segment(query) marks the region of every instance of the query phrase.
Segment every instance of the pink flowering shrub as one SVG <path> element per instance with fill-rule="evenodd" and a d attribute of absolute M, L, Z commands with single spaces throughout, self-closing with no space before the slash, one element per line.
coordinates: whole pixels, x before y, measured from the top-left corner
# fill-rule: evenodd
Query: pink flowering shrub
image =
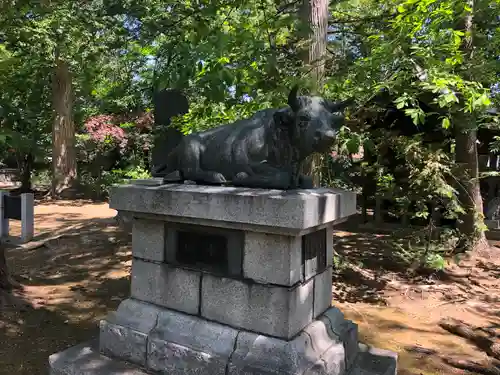
<path fill-rule="evenodd" d="M 79 156 L 79 160 L 84 168 L 89 168 L 94 171 L 105 170 L 109 170 L 113 168 L 123 168 L 129 165 L 134 165 L 147 163 L 149 152 L 152 146 L 152 134 L 151 130 L 153 122 L 153 117 L 151 112 L 140 112 L 132 115 L 118 115 L 102 114 L 89 117 L 83 127 L 83 132 L 77 135 L 77 147 Z"/>
<path fill-rule="evenodd" d="M 95 143 L 100 148 L 108 149 L 117 147 L 120 151 L 124 151 L 128 143 L 128 137 L 124 129 L 117 125 L 117 120 L 115 116 L 111 115 L 98 115 L 90 117 L 84 125 L 86 131 L 91 141 Z"/>
<path fill-rule="evenodd" d="M 142 112 L 138 115 L 134 117 L 133 121 L 138 129 L 147 129 L 151 130 L 154 122 L 153 112 L 151 111 L 147 111 L 149 112 Z"/>

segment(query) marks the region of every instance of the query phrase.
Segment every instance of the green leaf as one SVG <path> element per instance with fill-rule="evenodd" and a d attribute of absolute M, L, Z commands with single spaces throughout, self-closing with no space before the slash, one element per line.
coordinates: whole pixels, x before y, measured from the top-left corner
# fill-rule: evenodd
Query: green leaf
<path fill-rule="evenodd" d="M 444 117 L 442 121 L 442 127 L 445 129 L 449 129 L 451 125 L 451 123 L 448 117 Z"/>

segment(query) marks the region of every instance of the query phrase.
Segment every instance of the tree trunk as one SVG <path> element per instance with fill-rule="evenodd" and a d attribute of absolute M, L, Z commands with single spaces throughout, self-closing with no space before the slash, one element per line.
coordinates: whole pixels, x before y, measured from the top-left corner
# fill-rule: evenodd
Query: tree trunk
<path fill-rule="evenodd" d="M 75 127 L 72 114 L 73 108 L 72 77 L 67 63 L 61 59 L 56 54 L 56 61 L 52 85 L 53 108 L 55 112 L 55 116 L 52 131 L 52 162 L 53 172 L 51 193 L 53 197 L 58 197 L 63 192 L 74 187 L 77 176 L 77 167 L 75 145 Z"/>
<path fill-rule="evenodd" d="M 459 195 L 460 201 L 465 211 L 461 218 L 459 225 L 460 232 L 468 237 L 466 241 L 461 241 L 460 247 L 464 250 L 469 251 L 479 250 L 488 246 L 484 230 L 481 228 L 484 226 L 483 203 L 480 188 L 477 143 L 477 128 L 474 116 L 463 113 L 455 117 L 455 160 L 459 166 L 462 172 L 459 178 Z M 471 10 L 464 18 L 463 23 L 463 30 L 466 34 L 462 42 L 461 49 L 464 53 L 465 58 L 470 57 L 473 51 L 473 24 L 474 0 L 468 0 L 467 3 Z M 464 74 L 465 78 L 473 80 L 471 67 L 466 68 Z"/>
<path fill-rule="evenodd" d="M 31 175 L 34 159 L 32 154 L 28 152 L 28 154 L 24 156 L 20 163 L 21 177 L 21 185 L 20 189 L 19 189 L 21 193 L 26 193 L 31 192 L 32 185 L 31 180 Z"/>
<path fill-rule="evenodd" d="M 483 216 L 483 205 L 480 187 L 477 147 L 477 133 L 475 129 L 465 130 L 465 126 L 458 126 L 455 136 L 455 161 L 459 166 L 459 170 L 464 171 L 459 177 L 459 199 L 465 211 L 461 218 L 459 225 L 460 232 L 468 237 L 468 241 L 462 242 L 460 247 L 468 251 L 482 248 L 488 245 L 485 234 L 481 227 L 484 223 Z"/>
<path fill-rule="evenodd" d="M 307 75 L 309 76 L 313 92 L 321 91 L 325 70 L 325 61 L 327 41 L 328 21 L 328 0 L 303 0 L 300 14 L 300 18 L 303 25 L 304 34 L 303 37 L 307 41 L 305 50 L 303 52 L 303 60 Z M 321 178 L 319 168 L 321 164 L 321 155 L 313 155 L 306 160 L 302 168 L 302 173 L 313 177 L 314 186 L 319 186 Z"/>

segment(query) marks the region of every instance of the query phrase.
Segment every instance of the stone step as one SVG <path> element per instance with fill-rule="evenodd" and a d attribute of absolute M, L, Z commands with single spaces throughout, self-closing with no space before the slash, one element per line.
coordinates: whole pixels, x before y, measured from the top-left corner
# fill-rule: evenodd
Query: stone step
<path fill-rule="evenodd" d="M 359 351 L 357 357 L 353 366 L 348 375 L 397 375 L 397 354 L 393 352 L 386 350 L 371 347 L 360 343 L 359 346 Z"/>
<path fill-rule="evenodd" d="M 120 360 L 110 358 L 99 353 L 98 348 L 98 340 L 93 340 L 75 346 L 49 357 L 50 375 L 150 375 L 152 374 L 136 366 Z M 396 367 L 397 357 L 395 353 L 388 351 L 369 347 L 360 343 L 360 351 L 352 368 L 348 375 L 396 375 L 397 371 Z"/>
<path fill-rule="evenodd" d="M 121 361 L 110 358 L 99 353 L 98 344 L 98 340 L 93 340 L 72 347 L 64 351 L 54 354 L 49 357 L 49 361 L 50 375 L 142 375 L 151 375 L 137 366 Z"/>

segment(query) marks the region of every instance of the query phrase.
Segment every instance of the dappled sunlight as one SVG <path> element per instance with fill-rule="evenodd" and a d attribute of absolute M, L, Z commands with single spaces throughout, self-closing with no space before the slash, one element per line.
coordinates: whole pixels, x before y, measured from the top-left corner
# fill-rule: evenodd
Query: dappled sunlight
<path fill-rule="evenodd" d="M 115 211 L 109 209 L 107 203 L 84 205 L 71 201 L 67 205 L 63 202 L 37 205 L 35 219 L 36 237 L 32 247 L 6 249 L 6 256 L 14 278 L 23 285 L 22 298 L 30 304 L 25 311 L 0 311 L 0 336 L 9 337 L 9 346 L 0 345 L 0 374 L 34 374 L 47 367 L 48 356 L 98 335 L 98 322 L 117 307 L 129 294 L 129 274 L 131 258 L 130 235 L 121 231 L 113 222 Z M 16 226 L 13 220 L 11 226 L 14 235 Z M 26 352 L 31 353 L 27 359 Z"/>
<path fill-rule="evenodd" d="M 83 220 L 95 220 L 112 218 L 116 214 L 116 210 L 110 209 L 107 202 L 99 203 L 94 203 L 84 200 L 66 201 L 62 200 L 54 202 L 50 201 L 44 202 L 37 201 L 35 204 L 35 241 L 39 238 L 49 235 L 54 236 L 69 230 L 72 225 L 75 231 L 84 224 Z M 10 220 L 10 236 L 20 236 L 21 230 L 20 221 Z M 84 205 L 85 209 L 81 209 Z M 109 231 L 109 228 L 104 229 Z"/>
<path fill-rule="evenodd" d="M 463 375 L 467 373 L 446 363 L 445 358 L 462 357 L 482 362 L 487 356 L 472 343 L 441 328 L 438 323 L 444 318 L 456 318 L 478 327 L 493 330 L 500 328 L 500 307 L 498 269 L 493 262 L 477 260 L 477 264 L 450 269 L 448 273 L 410 277 L 401 263 L 393 257 L 384 235 L 335 232 L 335 250 L 341 259 L 336 259 L 333 275 L 333 303 L 345 313 L 346 317 L 358 323 L 361 340 L 375 347 L 396 351 L 399 355 L 398 375 Z M 20 296 L 31 304 L 26 311 L 2 311 L 0 317 L 0 335 L 9 339 L 10 346 L 0 346 L 0 374 L 31 375 L 46 367 L 48 356 L 97 336 L 99 321 L 130 295 L 131 237 L 119 229 L 111 218 L 116 214 L 105 205 L 92 205 L 86 213 L 86 206 L 64 206 L 62 214 L 51 204 L 53 212 L 47 214 L 46 232 L 37 246 L 30 248 L 10 248 L 5 252 L 15 279 L 24 286 Z M 307 299 L 306 290 L 298 296 L 301 303 Z M 26 352 L 32 353 L 27 361 Z"/>
<path fill-rule="evenodd" d="M 410 316 L 407 312 L 397 308 L 386 307 L 382 308 L 374 306 L 358 306 L 347 304 L 339 304 L 338 307 L 343 311 L 347 318 L 356 322 L 359 326 L 361 340 L 374 346 L 395 351 L 399 354 L 398 363 L 399 370 L 397 374 L 412 375 L 462 374 L 464 373 L 444 364 L 443 359 L 453 356 L 474 359 L 480 361 L 485 359 L 486 355 L 475 350 L 470 344 L 458 337 L 449 334 L 438 326 L 435 319 L 428 320 L 424 314 Z"/>
<path fill-rule="evenodd" d="M 474 327 L 480 327 L 494 337 L 500 337 L 500 299 L 499 295 L 500 281 L 498 274 L 500 259 L 472 259 L 433 273 L 408 272 L 408 268 L 393 253 L 386 235 L 348 233 L 344 231 L 335 233 L 336 266 L 333 275 L 333 303 L 345 313 L 346 317 L 359 324 L 361 339 L 374 346 L 399 352 L 398 375 L 428 375 L 469 374 L 452 363 L 466 359 L 487 369 L 491 360 L 484 351 L 472 342 L 441 328 L 440 324 L 447 319 L 456 319 Z"/>

